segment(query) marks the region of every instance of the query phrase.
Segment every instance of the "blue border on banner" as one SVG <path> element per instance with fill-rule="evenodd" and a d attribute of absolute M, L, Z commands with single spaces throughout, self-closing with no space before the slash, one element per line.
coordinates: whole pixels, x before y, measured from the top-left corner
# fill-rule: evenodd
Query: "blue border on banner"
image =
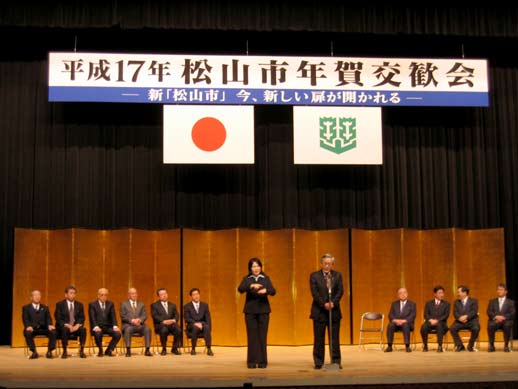
<path fill-rule="evenodd" d="M 137 88 L 115 87 L 75 87 L 49 86 L 49 102 L 105 102 L 128 103 L 183 104 L 227 105 L 299 105 L 322 106 L 462 106 L 485 107 L 489 106 L 489 92 L 452 92 L 404 91 L 358 90 L 341 90 L 269 89 L 225 88 L 157 88 L 141 87 Z"/>

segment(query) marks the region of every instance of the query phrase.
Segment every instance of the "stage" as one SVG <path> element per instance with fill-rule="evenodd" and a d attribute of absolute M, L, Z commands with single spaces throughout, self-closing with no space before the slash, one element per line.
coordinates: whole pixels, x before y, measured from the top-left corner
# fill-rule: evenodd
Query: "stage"
<path fill-rule="evenodd" d="M 57 358 L 50 360 L 40 356 L 38 360 L 28 360 L 20 348 L 0 347 L 0 386 L 10 388 L 142 388 L 146 387 L 191 388 L 219 388 L 240 387 L 249 382 L 255 387 L 336 387 L 349 385 L 410 384 L 433 384 L 438 387 L 437 383 L 495 383 L 479 387 L 511 387 L 518 384 L 518 353 L 487 352 L 486 344 L 481 344 L 481 351 L 473 353 L 448 351 L 438 355 L 433 349 L 427 353 L 421 352 L 420 347 L 412 353 L 397 351 L 390 354 L 372 350 L 362 351 L 356 346 L 342 346 L 343 370 L 335 371 L 313 370 L 310 346 L 289 347 L 269 346 L 269 365 L 267 369 L 248 369 L 245 364 L 246 347 L 214 347 L 215 357 L 199 353 L 195 357 L 189 354 L 146 357 L 142 355 L 135 355 L 129 359 L 122 356 L 107 358 L 89 357 L 85 359 L 74 357 L 64 360 Z"/>

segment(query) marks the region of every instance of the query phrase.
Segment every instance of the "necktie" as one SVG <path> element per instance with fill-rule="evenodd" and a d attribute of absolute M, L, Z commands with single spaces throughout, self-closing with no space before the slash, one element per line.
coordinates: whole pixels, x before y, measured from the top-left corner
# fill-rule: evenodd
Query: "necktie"
<path fill-rule="evenodd" d="M 69 308 L 69 323 L 70 325 L 74 325 L 74 320 L 75 322 L 74 315 L 74 307 L 73 303 L 70 303 Z"/>
<path fill-rule="evenodd" d="M 136 303 L 137 302 L 133 301 L 130 303 L 132 304 L 132 308 L 133 312 L 136 312 Z"/>
<path fill-rule="evenodd" d="M 406 303 L 402 301 L 400 305 L 400 312 L 402 312 L 404 308 L 405 304 Z"/>
<path fill-rule="evenodd" d="M 329 292 L 330 290 L 331 292 L 331 279 L 330 274 L 329 272 L 325 273 L 326 285 L 326 286 Z"/>
<path fill-rule="evenodd" d="M 168 310 L 167 302 L 163 302 L 162 304 L 163 304 L 164 309 L 166 312 L 167 314 Z"/>
<path fill-rule="evenodd" d="M 101 305 L 102 310 L 104 311 L 105 309 L 105 305 L 104 301 Z"/>
<path fill-rule="evenodd" d="M 440 301 L 436 300 L 435 303 L 435 305 L 436 307 L 440 305 Z"/>
<path fill-rule="evenodd" d="M 196 313 L 199 313 L 199 305 L 197 304 L 195 304 L 195 307 Z"/>
<path fill-rule="evenodd" d="M 499 309 L 501 312 L 503 304 L 504 300 L 503 299 L 499 299 Z"/>

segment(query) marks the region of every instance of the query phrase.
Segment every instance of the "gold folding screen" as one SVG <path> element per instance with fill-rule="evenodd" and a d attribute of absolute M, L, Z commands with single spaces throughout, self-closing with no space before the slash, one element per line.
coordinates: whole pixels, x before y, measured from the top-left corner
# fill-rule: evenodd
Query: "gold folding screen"
<path fill-rule="evenodd" d="M 360 315 L 367 311 L 380 311 L 386 314 L 399 286 L 405 285 L 418 308 L 416 327 L 420 326 L 425 301 L 431 298 L 433 285 L 440 284 L 446 286 L 446 298 L 453 303 L 455 289 L 458 284 L 468 284 L 474 297 L 479 298 L 482 340 L 486 339 L 486 315 L 487 301 L 494 296 L 496 284 L 505 280 L 503 229 L 479 230 L 450 229 L 421 231 L 404 229 L 382 230 L 352 230 L 352 268 L 349 270 L 349 230 L 312 231 L 296 229 L 265 231 L 238 229 L 212 231 L 184 230 L 182 248 L 180 230 L 150 231 L 131 229 L 109 231 L 76 229 L 48 230 L 16 229 L 15 245 L 12 346 L 23 346 L 21 306 L 27 303 L 30 290 L 41 289 L 45 303 L 54 311 L 55 302 L 63 298 L 64 286 L 75 284 L 78 289 L 78 300 L 86 305 L 95 299 L 97 288 L 104 286 L 110 288 L 110 299 L 116 303 L 117 310 L 130 285 L 138 288 L 140 299 L 148 305 L 156 299 L 155 289 L 166 286 L 171 300 L 179 305 L 181 295 L 187 303 L 191 287 L 201 288 L 202 299 L 209 302 L 213 319 L 213 338 L 216 345 L 245 345 L 246 341 L 243 313 L 244 297 L 237 292 L 237 285 L 247 273 L 247 260 L 252 257 L 259 257 L 277 290 L 277 295 L 270 298 L 272 309 L 268 342 L 273 345 L 300 345 L 312 343 L 312 324 L 309 318 L 311 295 L 309 288 L 309 274 L 319 268 L 319 258 L 328 251 L 336 256 L 335 269 L 342 272 L 344 283 L 341 335 L 341 344 L 351 344 L 350 333 L 353 328 L 353 343 L 357 343 Z M 183 246 L 183 261 L 179 260 Z M 348 285 L 351 270 L 352 285 Z M 353 302 L 351 315 L 350 298 Z"/>
<path fill-rule="evenodd" d="M 78 290 L 77 300 L 84 303 L 88 329 L 88 303 L 96 299 L 99 287 L 107 287 L 110 292 L 110 299 L 115 302 L 117 316 L 119 312 L 119 303 L 127 297 L 127 291 L 130 286 L 136 287 L 139 293 L 139 298 L 148 305 L 155 299 L 155 291 L 157 287 L 167 287 L 172 301 L 179 301 L 180 293 L 180 230 L 156 231 L 146 231 L 131 229 L 107 231 L 101 230 L 69 229 L 65 230 L 43 230 L 17 229 L 15 239 L 15 255 L 13 289 L 13 319 L 12 346 L 23 346 L 23 325 L 21 321 L 21 307 L 29 302 L 30 290 L 39 289 L 42 293 L 43 303 L 48 305 L 53 315 L 56 302 L 64 298 L 64 288 L 72 283 Z"/>
<path fill-rule="evenodd" d="M 388 315 L 391 302 L 397 299 L 396 292 L 399 287 L 404 286 L 409 290 L 409 298 L 417 303 L 416 330 L 416 339 L 420 341 L 419 328 L 423 321 L 424 303 L 433 297 L 433 286 L 442 285 L 446 290 L 445 299 L 454 304 L 457 285 L 464 284 L 470 287 L 470 296 L 478 299 L 481 327 L 480 340 L 487 341 L 487 316 L 486 312 L 489 299 L 495 297 L 497 283 L 505 282 L 505 261 L 503 229 L 471 230 L 456 229 L 422 230 L 395 229 L 391 230 L 360 230 L 352 229 L 353 342 L 357 343 L 359 336 L 359 323 L 362 312 L 377 311 Z M 453 322 L 453 308 L 448 323 Z"/>
<path fill-rule="evenodd" d="M 300 345 L 312 343 L 312 323 L 309 317 L 312 298 L 309 288 L 309 274 L 319 268 L 319 258 L 326 252 L 331 252 L 336 258 L 336 269 L 343 273 L 345 294 L 342 300 L 342 309 L 344 313 L 341 330 L 341 341 L 345 344 L 350 344 L 349 301 L 348 230 L 312 231 L 293 229 L 269 231 L 259 231 L 243 229 L 214 231 L 184 230 L 183 269 L 184 301 L 189 301 L 189 289 L 196 286 L 202 290 L 202 299 L 210 303 L 215 343 L 221 345 L 246 345 L 246 333 L 242 311 L 245 298 L 237 292 L 237 286 L 247 273 L 247 263 L 250 258 L 257 257 L 261 259 L 264 271 L 271 279 L 277 291 L 277 295 L 269 298 L 272 310 L 269 329 L 268 342 L 273 345 Z"/>

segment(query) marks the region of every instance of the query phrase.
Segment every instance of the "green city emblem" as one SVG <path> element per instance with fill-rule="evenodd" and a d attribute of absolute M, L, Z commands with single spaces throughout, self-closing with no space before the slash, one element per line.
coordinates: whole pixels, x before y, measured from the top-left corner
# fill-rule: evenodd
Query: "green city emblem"
<path fill-rule="evenodd" d="M 320 129 L 320 147 L 337 154 L 340 154 L 352 149 L 356 148 L 357 144 L 356 129 L 356 118 L 332 117 L 319 117 Z"/>

